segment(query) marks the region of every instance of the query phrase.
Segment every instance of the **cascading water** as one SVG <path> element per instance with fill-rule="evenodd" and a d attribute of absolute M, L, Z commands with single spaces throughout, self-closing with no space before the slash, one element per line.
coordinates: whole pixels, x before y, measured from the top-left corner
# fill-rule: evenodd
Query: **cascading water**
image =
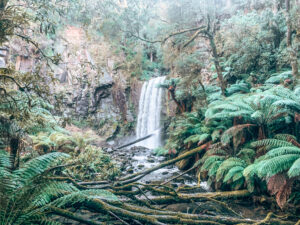
<path fill-rule="evenodd" d="M 146 136 L 150 134 L 154 134 L 153 136 L 143 141 L 138 143 L 137 145 L 146 147 L 152 149 L 159 147 L 161 144 L 160 129 L 160 123 L 161 109 L 163 90 L 162 88 L 158 88 L 157 85 L 161 83 L 165 80 L 165 77 L 158 77 L 148 81 L 144 83 L 142 89 L 139 102 L 139 109 L 137 125 L 136 130 L 136 134 L 137 138 L 141 138 Z"/>

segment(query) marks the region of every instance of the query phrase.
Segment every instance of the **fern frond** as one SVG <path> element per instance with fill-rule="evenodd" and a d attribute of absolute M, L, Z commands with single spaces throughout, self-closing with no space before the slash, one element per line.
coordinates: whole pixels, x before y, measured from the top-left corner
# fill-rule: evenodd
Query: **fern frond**
<path fill-rule="evenodd" d="M 243 177 L 244 175 L 247 184 L 247 188 L 250 193 L 254 192 L 255 188 L 255 177 L 257 174 L 257 164 L 253 163 L 255 164 L 252 164 L 246 167 L 243 172 Z"/>
<path fill-rule="evenodd" d="M 1 149 L 0 154 L 0 169 L 3 168 L 10 168 L 11 166 L 11 164 L 8 153 L 6 151 L 2 151 Z"/>
<path fill-rule="evenodd" d="M 204 163 L 201 168 L 201 171 L 209 170 L 211 165 L 215 162 L 218 161 L 224 161 L 225 157 L 223 156 L 212 156 L 208 157 Z"/>
<path fill-rule="evenodd" d="M 300 158 L 300 155 L 290 154 L 288 155 L 283 155 L 275 157 L 265 160 L 262 161 L 257 165 L 258 169 L 258 173 L 259 177 L 270 177 L 281 172 L 287 171 L 292 165 L 296 160 Z"/>
<path fill-rule="evenodd" d="M 210 167 L 208 172 L 208 176 L 211 177 L 216 175 L 218 169 L 222 163 L 224 161 L 215 161 Z"/>
<path fill-rule="evenodd" d="M 273 149 L 266 154 L 267 156 L 274 157 L 283 155 L 292 154 L 299 154 L 299 158 L 300 156 L 300 148 L 296 147 L 279 147 L 281 148 L 277 148 Z"/>
<path fill-rule="evenodd" d="M 32 207 L 41 207 L 49 203 L 53 198 L 53 197 L 57 198 L 62 196 L 66 193 L 73 192 L 75 192 L 79 190 L 71 184 L 66 183 L 62 182 L 53 181 L 49 183 L 51 184 L 46 185 L 36 193 L 36 197 L 35 198 L 32 202 Z"/>
<path fill-rule="evenodd" d="M 285 141 L 288 141 L 292 139 L 294 140 L 298 140 L 297 139 L 294 135 L 288 134 L 276 134 L 274 137 L 277 139 Z"/>
<path fill-rule="evenodd" d="M 61 160 L 66 158 L 70 156 L 69 155 L 59 152 L 53 152 L 55 153 L 51 153 L 44 155 L 40 156 L 31 160 L 24 165 L 18 170 L 13 173 L 19 177 L 18 182 L 24 183 L 29 182 L 35 177 L 42 174 L 44 172 L 48 169 L 52 167 L 58 160 Z"/>
<path fill-rule="evenodd" d="M 300 158 L 296 160 L 293 164 L 288 171 L 288 175 L 290 178 L 295 177 L 296 177 L 300 176 Z"/>
<path fill-rule="evenodd" d="M 110 192 L 105 190 L 101 190 L 91 189 L 90 190 L 86 190 L 74 192 L 64 196 L 50 203 L 50 205 L 58 207 L 63 207 L 67 205 L 71 205 L 93 199 L 100 199 L 110 201 L 119 201 L 119 199 L 117 196 Z"/>
<path fill-rule="evenodd" d="M 218 169 L 216 176 L 217 183 L 218 182 L 222 180 L 223 178 L 232 167 L 240 166 L 244 167 L 246 166 L 246 162 L 239 158 L 232 157 L 224 161 L 223 162 Z"/>
<path fill-rule="evenodd" d="M 238 157 L 242 159 L 249 164 L 253 162 L 251 161 L 253 161 L 256 154 L 256 152 L 252 149 L 246 148 L 242 148 L 244 149 L 241 149 L 237 155 Z"/>
<path fill-rule="evenodd" d="M 285 100 L 280 100 L 275 102 L 271 105 L 276 106 L 287 108 L 293 109 L 291 110 L 295 111 L 299 112 L 300 110 L 300 104 L 297 102 L 293 100 L 289 99 L 283 99 Z"/>
<path fill-rule="evenodd" d="M 255 148 L 260 147 L 269 147 L 273 148 L 278 147 L 284 147 L 293 146 L 293 144 L 289 142 L 281 140 L 275 139 L 262 139 L 264 140 L 259 140 L 251 143 L 251 147 Z"/>
<path fill-rule="evenodd" d="M 184 144 L 186 144 L 190 142 L 194 143 L 199 142 L 201 142 L 207 140 L 210 136 L 210 134 L 206 134 L 206 133 L 204 134 L 199 134 L 193 135 L 189 137 L 184 140 Z"/>
<path fill-rule="evenodd" d="M 233 179 L 235 176 L 235 180 L 232 181 L 234 181 L 239 180 L 237 179 L 243 178 L 243 174 L 242 173 L 244 169 L 244 167 L 242 166 L 234 166 L 236 167 L 232 167 L 225 176 L 223 180 L 223 182 L 229 183 L 229 181 Z"/>

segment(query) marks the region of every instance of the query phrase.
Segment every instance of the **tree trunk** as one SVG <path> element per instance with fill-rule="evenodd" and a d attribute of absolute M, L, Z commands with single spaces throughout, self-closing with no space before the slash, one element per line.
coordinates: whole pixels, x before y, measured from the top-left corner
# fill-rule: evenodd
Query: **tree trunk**
<path fill-rule="evenodd" d="M 210 42 L 210 46 L 212 50 L 212 52 L 214 63 L 216 70 L 220 85 L 223 97 L 224 95 L 225 97 L 225 92 L 226 86 L 223 78 L 222 71 L 219 61 L 219 57 L 218 56 L 216 47 L 213 35 L 209 34 L 208 33 L 208 38 Z"/>
<path fill-rule="evenodd" d="M 297 54 L 296 50 L 293 48 L 292 43 L 292 28 L 290 14 L 290 0 L 285 0 L 286 12 L 287 34 L 286 32 L 287 46 L 288 50 L 290 54 L 290 62 L 292 70 L 292 73 L 295 79 L 297 79 L 299 75 L 298 67 Z"/>
<path fill-rule="evenodd" d="M 12 140 L 11 138 L 10 145 L 10 155 L 12 166 L 11 166 L 12 168 L 10 169 L 15 170 L 18 166 L 18 162 L 16 162 L 19 146 L 19 139 L 15 138 L 13 138 Z"/>
<path fill-rule="evenodd" d="M 172 98 L 172 99 L 176 104 L 181 113 L 185 112 L 185 109 L 184 104 L 183 104 L 176 99 L 175 91 L 175 87 L 174 86 L 170 86 L 168 89 L 169 92 Z"/>

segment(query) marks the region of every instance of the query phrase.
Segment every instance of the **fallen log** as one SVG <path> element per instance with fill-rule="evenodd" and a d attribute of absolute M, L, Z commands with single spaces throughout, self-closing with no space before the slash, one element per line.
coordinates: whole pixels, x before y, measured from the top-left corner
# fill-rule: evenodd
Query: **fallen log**
<path fill-rule="evenodd" d="M 171 194 L 157 197 L 150 198 L 151 200 L 152 201 L 159 205 L 165 204 L 180 203 L 188 203 L 192 201 L 201 202 L 205 201 L 209 201 L 212 199 L 220 200 L 229 199 L 237 199 L 249 197 L 251 196 L 251 193 L 247 190 L 237 190 L 239 191 L 218 192 L 212 192 L 202 193 L 190 194 L 178 193 L 175 195 Z"/>
<path fill-rule="evenodd" d="M 153 136 L 155 134 L 151 134 L 149 135 L 148 135 L 144 137 L 137 139 L 136 140 L 121 146 L 116 148 L 116 150 L 118 150 L 132 145 L 147 139 Z"/>

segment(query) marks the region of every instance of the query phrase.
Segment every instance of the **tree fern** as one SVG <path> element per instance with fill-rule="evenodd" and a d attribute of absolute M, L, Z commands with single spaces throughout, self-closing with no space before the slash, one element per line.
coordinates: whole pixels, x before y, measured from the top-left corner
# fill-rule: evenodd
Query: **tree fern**
<path fill-rule="evenodd" d="M 296 154 L 290 154 L 286 155 L 282 155 L 270 158 L 271 159 L 264 160 L 260 162 L 257 166 L 258 170 L 258 175 L 261 177 L 270 177 L 281 172 L 287 171 L 293 164 L 296 160 L 300 158 L 300 155 Z"/>
<path fill-rule="evenodd" d="M 234 137 L 240 132 L 244 129 L 247 128 L 254 126 L 256 125 L 250 124 L 241 124 L 243 125 L 239 125 L 233 126 L 225 131 L 222 135 L 221 137 L 221 141 L 223 144 L 227 144 L 231 142 L 232 137 Z"/>

